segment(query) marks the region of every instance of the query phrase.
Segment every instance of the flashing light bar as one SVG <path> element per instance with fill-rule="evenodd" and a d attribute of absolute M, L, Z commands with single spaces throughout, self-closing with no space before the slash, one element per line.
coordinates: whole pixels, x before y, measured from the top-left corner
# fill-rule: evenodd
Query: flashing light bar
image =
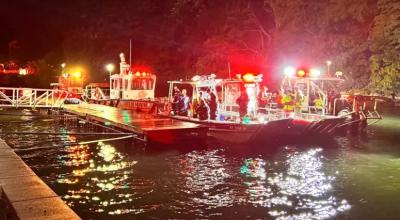
<path fill-rule="evenodd" d="M 150 73 L 146 72 L 141 72 L 137 71 L 135 74 L 136 77 L 145 77 L 151 75 Z"/>
<path fill-rule="evenodd" d="M 318 77 L 321 75 L 321 71 L 318 69 L 314 68 L 308 69 L 310 70 L 302 69 L 297 69 L 293 67 L 289 66 L 284 69 L 284 74 L 289 77 L 295 77 L 293 76 L 302 77 Z"/>
<path fill-rule="evenodd" d="M 312 77 L 316 77 L 320 76 L 321 72 L 320 70 L 316 69 L 310 69 L 310 76 Z"/>
<path fill-rule="evenodd" d="M 248 73 L 244 74 L 241 78 L 245 83 L 253 83 L 262 81 L 262 76 L 263 76 L 262 74 L 256 75 L 255 75 L 252 73 Z M 239 73 L 238 75 L 240 76 Z"/>
<path fill-rule="evenodd" d="M 250 83 L 254 82 L 256 77 L 255 78 L 254 74 L 248 73 L 246 73 L 242 78 L 244 82 L 249 83 Z"/>
<path fill-rule="evenodd" d="M 296 72 L 295 68 L 290 66 L 286 67 L 284 70 L 284 74 L 287 76 L 294 76 Z"/>

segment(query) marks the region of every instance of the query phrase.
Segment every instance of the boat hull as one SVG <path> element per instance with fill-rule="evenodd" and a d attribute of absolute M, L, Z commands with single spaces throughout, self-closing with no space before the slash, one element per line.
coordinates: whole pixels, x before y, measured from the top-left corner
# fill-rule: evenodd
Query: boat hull
<path fill-rule="evenodd" d="M 89 103 L 100 104 L 119 108 L 129 110 L 133 110 L 138 112 L 151 113 L 155 113 L 157 110 L 159 101 L 149 100 L 89 100 Z"/>
<path fill-rule="evenodd" d="M 295 142 L 298 143 L 304 141 L 308 142 L 314 139 L 320 139 L 334 134 L 335 129 L 343 123 L 345 119 L 343 118 L 337 118 L 318 120 L 294 119 L 290 118 L 270 121 L 269 122 L 253 124 L 231 123 L 227 123 L 215 121 L 200 121 L 196 119 L 192 119 L 187 117 L 177 116 L 170 116 L 173 118 L 180 120 L 192 122 L 204 125 L 204 126 L 208 127 L 208 131 L 207 135 L 214 138 L 220 142 L 232 144 L 264 144 L 269 143 L 278 144 L 291 143 Z"/>

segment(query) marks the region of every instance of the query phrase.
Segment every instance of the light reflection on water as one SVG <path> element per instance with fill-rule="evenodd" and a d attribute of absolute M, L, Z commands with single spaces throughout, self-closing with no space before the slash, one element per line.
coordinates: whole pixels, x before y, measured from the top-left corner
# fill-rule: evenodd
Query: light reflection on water
<path fill-rule="evenodd" d="M 219 207 L 229 207 L 235 204 L 237 198 L 229 187 L 229 179 L 232 175 L 228 173 L 226 169 L 227 164 L 225 158 L 219 154 L 219 150 L 211 150 L 204 152 L 198 152 L 194 151 L 179 157 L 179 165 L 178 169 L 179 175 L 183 177 L 182 186 L 181 191 L 186 194 L 193 195 L 185 201 L 180 201 L 173 206 L 178 209 L 179 209 L 188 205 L 197 208 L 191 212 L 193 212 L 201 216 L 206 217 L 207 210 Z"/>
<path fill-rule="evenodd" d="M 393 134 L 394 126 L 388 131 L 369 129 L 367 137 L 345 138 L 338 139 L 339 147 L 333 149 L 310 146 L 303 148 L 296 146 L 283 147 L 271 154 L 231 154 L 228 148 L 216 146 L 203 150 L 178 151 L 174 150 L 151 153 L 125 150 L 135 148 L 135 145 L 125 145 L 119 142 L 78 145 L 77 142 L 97 138 L 67 135 L 67 132 L 86 132 L 85 128 L 76 128 L 76 123 L 72 125 L 63 125 L 53 120 L 35 120 L 31 118 L 12 119 L 16 122 L 3 122 L 0 115 L 1 130 L 40 131 L 59 131 L 65 134 L 60 136 L 15 135 L 3 136 L 32 168 L 53 189 L 84 219 L 125 219 L 138 218 L 207 219 L 211 218 L 232 219 L 327 219 L 339 218 L 360 219 L 383 219 L 397 216 L 397 206 L 400 201 L 399 173 L 400 167 L 400 154 L 398 133 Z"/>
<path fill-rule="evenodd" d="M 79 145 L 68 147 L 67 150 L 68 154 L 64 157 L 60 158 L 60 163 L 70 167 L 74 167 L 71 173 L 59 175 L 57 177 L 57 182 L 60 184 L 77 185 L 77 189 L 69 189 L 74 187 L 68 186 L 68 191 L 63 197 L 67 204 L 73 207 L 78 205 L 75 203 L 84 204 L 90 204 L 90 210 L 96 212 L 106 212 L 111 215 L 126 214 L 132 212 L 139 213 L 137 209 L 117 208 L 132 202 L 132 198 L 134 194 L 128 193 L 120 193 L 110 198 L 108 192 L 112 193 L 121 189 L 129 189 L 128 177 L 132 174 L 132 168 L 138 161 L 131 161 L 127 162 L 124 155 L 117 151 L 113 146 L 99 142 L 96 147 L 95 151 L 89 151 L 89 145 Z"/>
<path fill-rule="evenodd" d="M 326 175 L 322 170 L 323 166 L 322 157 L 319 153 L 323 150 L 318 148 L 302 152 L 290 152 L 286 154 L 286 161 L 270 164 L 260 158 L 252 159 L 246 159 L 241 169 L 241 173 L 254 179 L 244 183 L 248 186 L 248 192 L 250 196 L 250 201 L 258 205 L 269 208 L 268 213 L 278 219 L 325 219 L 333 217 L 340 213 L 350 209 L 351 207 L 345 199 L 336 198 L 333 193 L 332 184 L 335 180 L 335 177 Z M 287 167 L 287 169 L 279 172 L 266 166 Z"/>

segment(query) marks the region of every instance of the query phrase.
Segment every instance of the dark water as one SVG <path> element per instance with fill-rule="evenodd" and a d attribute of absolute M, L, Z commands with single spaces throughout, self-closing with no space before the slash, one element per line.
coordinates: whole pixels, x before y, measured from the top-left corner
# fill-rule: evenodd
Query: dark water
<path fill-rule="evenodd" d="M 386 112 L 384 120 L 370 127 L 366 134 L 355 137 L 339 137 L 328 144 L 301 146 L 292 145 L 273 148 L 267 145 L 256 149 L 252 146 L 231 147 L 211 146 L 178 147 L 168 150 L 149 151 L 135 145 L 122 142 L 99 143 L 87 145 L 79 145 L 75 142 L 99 138 L 94 136 L 79 137 L 68 135 L 1 135 L 52 189 L 84 219 L 232 219 L 400 219 L 400 115 L 393 110 Z M 57 120 L 39 117 L 1 115 L 0 120 L 2 132 L 19 131 L 89 132 L 91 128 L 77 128 L 76 123 L 64 124 Z"/>

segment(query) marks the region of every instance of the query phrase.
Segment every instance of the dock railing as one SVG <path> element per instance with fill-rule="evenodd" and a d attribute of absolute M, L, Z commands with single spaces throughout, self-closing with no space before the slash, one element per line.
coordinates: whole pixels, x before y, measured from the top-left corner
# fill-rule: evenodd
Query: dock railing
<path fill-rule="evenodd" d="M 12 107 L 19 108 L 17 107 L 26 108 L 61 108 L 65 100 L 68 96 L 68 92 L 63 90 L 47 89 L 22 88 L 21 88 L 0 87 L 0 107 Z"/>

